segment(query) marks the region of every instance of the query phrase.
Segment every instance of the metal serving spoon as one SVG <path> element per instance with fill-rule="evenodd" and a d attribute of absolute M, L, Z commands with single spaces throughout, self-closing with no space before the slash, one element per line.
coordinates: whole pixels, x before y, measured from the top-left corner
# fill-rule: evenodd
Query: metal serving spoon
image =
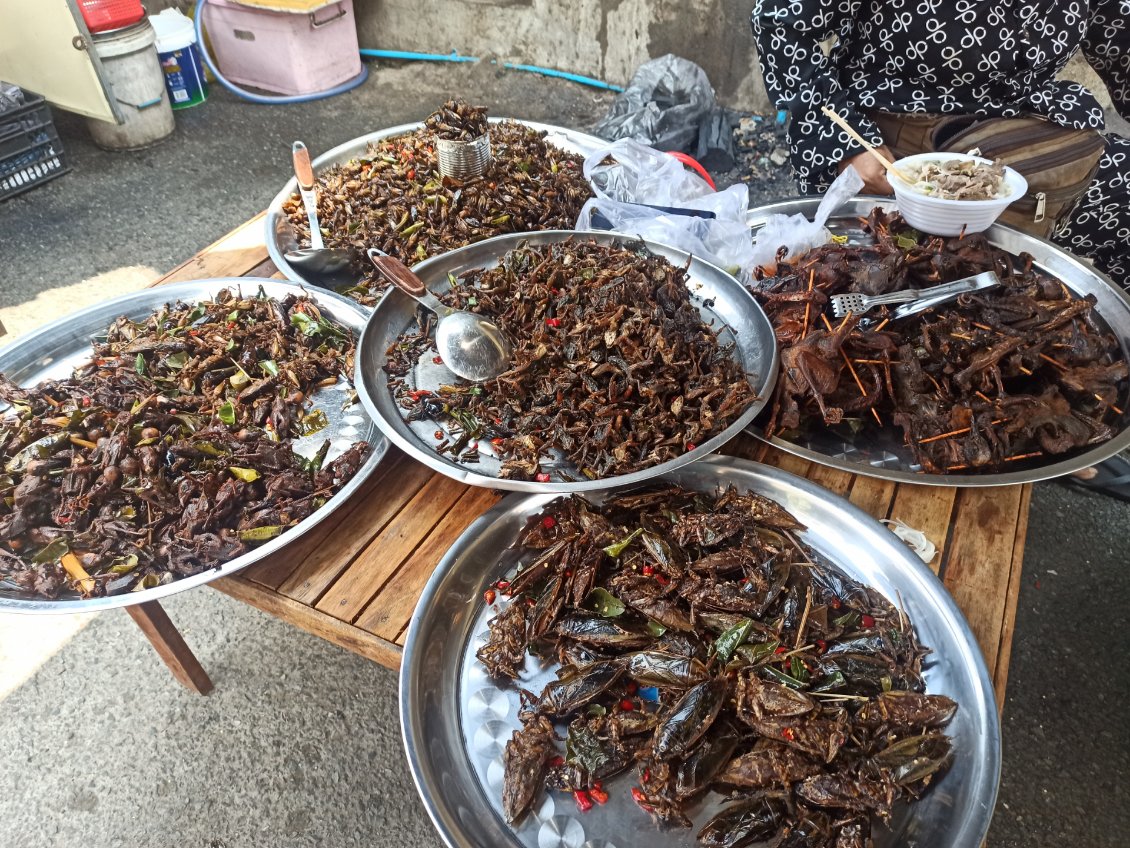
<path fill-rule="evenodd" d="M 435 337 L 438 352 L 445 366 L 457 376 L 477 383 L 496 377 L 510 367 L 511 348 L 509 343 L 496 324 L 484 317 L 471 312 L 455 310 L 443 304 L 428 291 L 423 281 L 403 263 L 375 248 L 370 248 L 367 253 L 377 270 L 389 283 L 439 316 Z"/>
<path fill-rule="evenodd" d="M 351 269 L 354 254 L 351 250 L 325 247 L 318 220 L 316 185 L 309 153 L 303 142 L 295 141 L 292 146 L 292 159 L 299 190 L 309 222 L 312 247 L 292 250 L 284 255 L 286 260 L 305 281 L 318 286 L 333 289 L 357 285 L 357 273 Z"/>

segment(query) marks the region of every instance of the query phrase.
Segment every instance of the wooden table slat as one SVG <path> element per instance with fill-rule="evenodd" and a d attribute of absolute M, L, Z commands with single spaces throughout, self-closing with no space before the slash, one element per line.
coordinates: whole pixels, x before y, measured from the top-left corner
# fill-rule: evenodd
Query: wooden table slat
<path fill-rule="evenodd" d="M 1002 628 L 1008 620 L 1007 609 L 1013 567 L 1020 568 L 1013 561 L 1021 509 L 1026 502 L 1024 487 L 969 488 L 962 490 L 958 498 L 948 553 L 942 573 L 943 582 L 965 614 L 981 648 L 990 672 L 996 671 Z"/>
<path fill-rule="evenodd" d="M 469 525 L 500 500 L 502 494 L 493 490 L 479 488 L 468 490 L 398 570 L 394 576 L 366 607 L 356 621 L 356 626 L 392 641 L 405 629 L 423 589 L 439 561 Z"/>
<path fill-rule="evenodd" d="M 222 277 L 255 276 L 251 272 L 269 258 L 263 238 L 265 212 L 259 215 L 222 237 L 207 248 L 161 277 L 158 284 Z"/>
<path fill-rule="evenodd" d="M 435 473 L 419 491 L 338 577 L 314 606 L 318 609 L 344 621 L 352 621 L 418 546 L 465 491 L 467 485 Z"/>
<path fill-rule="evenodd" d="M 402 455 L 388 456 L 381 464 L 393 463 L 381 478 L 390 484 L 376 487 L 368 499 L 361 500 L 348 516 L 334 523 L 337 532 L 329 537 L 326 545 L 318 549 L 295 570 L 279 588 L 281 593 L 299 602 L 314 605 L 321 599 L 328 589 L 370 543 L 374 535 L 380 533 L 388 524 L 396 519 L 401 510 L 433 477 L 433 473 Z"/>
<path fill-rule="evenodd" d="M 894 482 L 870 477 L 858 476 L 853 481 L 848 497 L 851 502 L 870 515 L 880 519 L 889 517 L 890 506 L 894 499 L 897 487 Z"/>

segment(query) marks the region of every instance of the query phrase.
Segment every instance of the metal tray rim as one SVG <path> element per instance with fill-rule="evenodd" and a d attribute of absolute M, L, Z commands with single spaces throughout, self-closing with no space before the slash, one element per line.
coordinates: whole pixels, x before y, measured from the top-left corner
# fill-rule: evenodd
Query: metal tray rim
<path fill-rule="evenodd" d="M 307 282 L 287 262 L 277 236 L 280 225 L 285 218 L 282 208 L 283 203 L 297 191 L 297 180 L 292 175 L 269 204 L 264 221 L 264 235 L 269 257 L 281 273 L 289 280 L 297 282 Z M 412 132 L 423 127 L 423 122 L 412 122 L 381 129 L 352 139 L 337 145 L 313 160 L 312 167 L 316 176 L 323 169 L 346 162 L 364 152 L 368 144 Z M 535 130 L 560 135 L 573 144 L 579 152 L 587 147 L 593 150 L 610 143 L 597 137 L 560 126 L 510 117 L 493 117 L 488 120 L 492 123 L 515 121 Z"/>
<path fill-rule="evenodd" d="M 447 476 L 469 485 L 514 491 L 566 493 L 591 491 L 640 483 L 707 457 L 745 430 L 768 403 L 779 373 L 779 351 L 774 340 L 771 361 L 765 375 L 759 375 L 763 387 L 749 408 L 727 428 L 688 452 L 666 463 L 617 477 L 571 482 L 539 482 L 496 478 L 484 475 L 439 455 L 421 443 L 405 437 L 377 406 L 369 392 L 369 383 L 362 371 L 362 356 L 357 356 L 355 382 L 359 397 L 370 416 L 387 438 L 416 460 Z M 561 230 L 544 230 L 531 233 L 511 233 L 478 242 L 424 261 L 413 268 L 419 276 L 426 276 L 433 266 L 456 260 L 470 252 L 481 250 L 496 243 L 507 243 L 536 238 L 549 242 L 574 237 L 593 238 L 601 242 L 632 238 L 619 233 Z M 387 311 L 400 302 L 408 302 L 407 296 L 391 288 L 376 306 L 358 342 L 358 352 L 367 348 L 366 340 L 376 333 L 376 318 L 383 307 Z M 658 248 L 698 263 L 717 273 L 733 277 L 714 264 L 676 248 L 648 240 L 642 240 L 650 248 Z M 738 284 L 758 314 L 765 317 L 760 307 L 749 293 Z"/>
<path fill-rule="evenodd" d="M 845 522 L 864 528 L 901 567 L 899 576 L 914 581 L 939 608 L 947 625 L 959 635 L 975 696 L 962 703 L 963 710 L 977 706 L 982 724 L 980 728 L 990 761 L 982 781 L 979 807 L 974 811 L 975 821 L 965 821 L 963 832 L 967 838 L 951 844 L 951 848 L 976 848 L 983 843 L 995 810 L 1001 774 L 1002 746 L 1000 717 L 993 683 L 985 660 L 966 617 L 938 576 L 887 528 L 856 505 L 809 480 L 783 470 L 744 459 L 717 455 L 699 461 L 692 470 L 716 484 L 764 479 L 788 485 L 800 493 L 835 507 Z M 469 525 L 440 560 L 422 591 L 407 628 L 400 671 L 398 701 L 401 736 L 413 781 L 431 821 L 447 848 L 478 848 L 458 828 L 458 814 L 447 805 L 440 781 L 425 756 L 428 745 L 415 718 L 416 687 L 423 685 L 418 668 L 423 649 L 419 632 L 425 627 L 427 613 L 443 586 L 476 539 L 497 520 L 523 506 L 540 507 L 554 498 L 555 494 L 523 495 L 513 492 Z M 474 596 L 468 601 L 472 606 L 480 601 Z M 693 471 L 684 467 L 682 474 Z"/>
<path fill-rule="evenodd" d="M 989 474 L 929 474 L 877 467 L 868 464 L 837 459 L 775 436 L 767 440 L 760 427 L 751 424 L 746 431 L 764 442 L 801 458 L 844 471 L 896 482 L 922 485 L 972 488 L 1033 483 L 1065 476 L 1096 464 L 1130 447 L 1130 424 L 1124 415 L 1124 429 L 1112 439 L 1068 459 L 1021 471 Z M 1121 321 L 1111 326 L 1119 335 L 1125 357 L 1130 363 L 1130 296 L 1107 276 L 1050 241 L 998 223 L 985 230 L 990 239 L 1007 236 L 1038 250 L 1045 256 L 1035 256 L 1037 260 L 1051 256 L 1084 279 L 1091 279 L 1110 290 L 1108 294 L 1116 298 L 1122 310 Z M 753 231 L 764 225 L 766 217 L 773 214 L 814 214 L 821 198 L 799 196 L 759 206 L 747 213 L 747 223 Z M 836 214 L 843 215 L 845 209 L 865 215 L 877 205 L 893 212 L 898 206 L 891 198 L 872 195 L 862 195 L 854 198 Z M 1103 317 L 1110 322 L 1112 317 L 1104 312 Z M 1063 280 L 1070 287 L 1073 281 Z"/>
<path fill-rule="evenodd" d="M 295 541 L 340 508 L 374 471 L 387 451 L 390 443 L 382 436 L 378 441 L 371 442 L 370 454 L 351 480 L 318 510 L 276 538 L 214 568 L 150 589 L 96 598 L 72 600 L 26 599 L 0 596 L 0 612 L 32 614 L 63 614 L 98 611 L 157 600 L 238 572 Z M 179 282 L 133 292 L 66 315 L 0 348 L 0 367 L 6 358 L 33 340 L 50 336 L 90 313 L 104 310 L 108 305 L 121 306 L 123 313 L 131 307 L 150 307 L 184 298 L 200 297 L 202 285 L 213 291 L 236 285 L 263 285 L 266 290 L 279 289 L 281 294 L 303 292 L 315 298 L 328 300 L 350 311 L 356 319 L 355 333 L 368 317 L 368 310 L 344 296 L 318 289 L 308 290 L 305 286 L 291 281 L 251 277 L 227 277 Z"/>

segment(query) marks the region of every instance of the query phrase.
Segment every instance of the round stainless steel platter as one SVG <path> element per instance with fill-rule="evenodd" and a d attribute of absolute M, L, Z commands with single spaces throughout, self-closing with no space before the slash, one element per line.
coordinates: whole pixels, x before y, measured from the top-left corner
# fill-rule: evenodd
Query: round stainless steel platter
<path fill-rule="evenodd" d="M 292 177 L 274 198 L 268 208 L 265 221 L 265 238 L 269 255 L 278 269 L 289 280 L 304 282 L 300 273 L 287 262 L 285 254 L 299 247 L 296 233 L 283 210 L 283 203 L 297 193 L 297 181 Z M 370 144 L 423 129 L 423 123 L 410 123 L 383 129 L 345 142 L 313 160 L 312 165 L 315 174 L 334 166 L 343 164 L 366 155 Z M 490 118 L 491 123 L 514 120 L 534 130 L 546 133 L 546 141 L 564 150 L 584 156 L 608 144 L 604 139 L 550 124 L 506 118 Z"/>
<path fill-rule="evenodd" d="M 1118 403 L 1123 410 L 1114 421 L 1119 431 L 1111 440 L 1057 459 L 1036 459 L 1015 463 L 1016 469 L 995 473 L 924 473 L 903 441 L 901 429 L 889 427 L 877 433 L 873 428 L 865 428 L 859 436 L 849 437 L 841 430 L 816 426 L 795 442 L 776 436 L 766 441 L 760 422 L 754 422 L 748 430 L 755 436 L 804 459 L 850 472 L 899 482 L 962 487 L 994 486 L 1027 483 L 1063 476 L 1091 466 L 1130 447 L 1130 400 L 1125 395 Z M 1061 280 L 1076 296 L 1094 295 L 1098 322 L 1114 334 L 1121 344 L 1124 357 L 1130 362 L 1130 297 L 1104 274 L 1048 241 L 998 224 L 985 231 L 990 243 L 1014 255 L 1030 253 L 1037 268 Z M 870 244 L 873 240 L 860 224 L 877 205 L 892 213 L 898 208 L 890 198 L 858 197 L 841 207 L 827 225 L 834 234 L 846 236 L 849 244 Z M 819 203 L 819 197 L 783 201 L 750 210 L 746 218 L 754 235 L 772 214 L 813 216 Z"/>
<path fill-rule="evenodd" d="M 261 290 L 267 296 L 280 299 L 290 295 L 306 295 L 314 299 L 323 313 L 359 337 L 369 311 L 344 297 L 284 281 L 244 277 L 192 281 L 151 288 L 109 300 L 60 319 L 0 349 L 0 372 L 24 387 L 44 381 L 69 377 L 74 368 L 90 360 L 92 339 L 105 335 L 107 328 L 121 315 L 136 320 L 145 318 L 165 304 L 180 301 L 190 303 L 214 296 L 225 287 L 252 297 Z M 92 611 L 155 600 L 236 573 L 288 545 L 326 519 L 351 496 L 378 465 L 389 444 L 358 402 L 351 402 L 352 385 L 344 378 L 334 384 L 315 393 L 310 408 L 324 411 L 328 424 L 316 433 L 295 440 L 294 449 L 303 456 L 312 457 L 327 439 L 331 442 L 327 462 L 340 455 L 356 441 L 369 441 L 371 451 L 356 475 L 319 509 L 275 538 L 217 567 L 150 589 L 87 599 L 70 590 L 52 600 L 18 590 L 0 579 L 0 611 L 35 613 L 66 613 Z"/>
<path fill-rule="evenodd" d="M 499 478 L 500 464 L 488 439 L 479 441 L 479 462 L 467 465 L 437 453 L 435 432 L 443 426 L 431 418 L 408 422 L 407 412 L 395 402 L 385 369 L 388 351 L 406 330 L 416 328 L 416 303 L 398 290 L 390 289 L 376 307 L 358 345 L 355 382 L 362 401 L 377 424 L 397 446 L 433 469 L 471 485 L 532 492 L 565 492 L 586 491 L 641 482 L 709 455 L 743 430 L 767 403 L 778 369 L 776 343 L 768 319 L 753 298 L 735 278 L 719 268 L 677 249 L 645 241 L 647 248 L 678 266 L 686 266 L 691 299 L 706 323 L 718 329 L 719 342 L 734 345 L 734 353 L 746 373 L 757 399 L 732 425 L 674 460 L 627 475 L 591 481 L 563 462 L 543 463 L 542 470 L 552 475 L 546 483 Z M 534 233 L 516 233 L 485 240 L 423 262 L 413 268 L 434 294 L 449 290 L 448 274 L 458 276 L 470 270 L 495 267 L 507 252 L 522 243 L 538 246 L 576 238 L 605 244 L 628 239 L 622 235 L 589 232 L 545 231 Z M 434 350 L 426 352 L 406 379 L 414 389 L 436 392 L 440 386 L 457 382 L 457 378 L 443 366 L 433 361 Z"/>
<path fill-rule="evenodd" d="M 517 565 L 517 553 L 510 548 L 530 517 L 536 515 L 553 499 L 552 495 L 509 496 L 468 528 L 445 555 L 424 590 L 408 629 L 400 679 L 400 713 L 405 747 L 413 777 L 432 820 L 449 848 L 520 846 L 524 848 L 630 848 L 643 842 L 656 848 L 694 845 L 695 830 L 658 831 L 629 795 L 633 773 L 604 782 L 610 802 L 581 815 L 568 794 L 548 793 L 535 802 L 533 812 L 512 829 L 501 813 L 502 750 L 518 726 L 519 686 L 537 692 L 552 678 L 556 667 L 527 656 L 525 670 L 517 682 L 503 685 L 487 676 L 474 655 L 488 636 L 488 622 L 499 609 L 485 606 L 483 592 Z M 953 697 L 960 707 L 945 732 L 954 740 L 954 759 L 949 770 L 918 803 L 896 809 L 890 828 L 876 827 L 875 840 L 878 847 L 913 845 L 922 848 L 979 848 L 988 829 L 996 798 L 1001 763 L 1000 728 L 991 679 L 970 627 L 938 578 L 889 531 L 849 502 L 808 481 L 777 469 L 733 458 L 713 457 L 664 476 L 663 480 L 706 492 L 730 485 L 775 499 L 808 528 L 799 536 L 822 557 L 903 607 L 914 623 L 921 642 L 932 649 L 923 671 L 928 691 Z M 718 808 L 719 796 L 711 796 L 690 811 L 697 829 Z M 599 503 L 601 494 L 586 496 Z"/>

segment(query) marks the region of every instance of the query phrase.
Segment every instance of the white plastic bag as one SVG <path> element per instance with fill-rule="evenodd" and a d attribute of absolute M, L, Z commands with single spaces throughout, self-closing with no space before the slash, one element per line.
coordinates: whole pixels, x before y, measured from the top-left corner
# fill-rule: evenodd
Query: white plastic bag
<path fill-rule="evenodd" d="M 848 166 L 828 189 L 821 201 L 814 219 L 810 221 L 802 214 L 786 215 L 771 215 L 757 234 L 750 268 L 759 266 L 768 274 L 775 273 L 778 251 L 785 247 L 787 256 L 794 257 L 831 241 L 831 234 L 826 227 L 827 220 L 843 204 L 859 193 L 865 183 L 852 166 Z"/>
<path fill-rule="evenodd" d="M 748 187 L 742 183 L 717 193 L 700 177 L 674 158 L 630 139 L 624 139 L 592 152 L 585 160 L 583 171 L 597 196 L 585 204 L 578 218 L 577 230 L 594 230 L 593 216 L 597 211 L 614 231 L 666 244 L 718 265 L 748 282 L 752 265 L 753 248 L 745 218 L 748 207 Z M 699 210 L 711 213 L 713 217 L 697 217 L 650 208 L 654 206 Z M 602 164 L 608 156 L 614 161 L 610 164 Z"/>

